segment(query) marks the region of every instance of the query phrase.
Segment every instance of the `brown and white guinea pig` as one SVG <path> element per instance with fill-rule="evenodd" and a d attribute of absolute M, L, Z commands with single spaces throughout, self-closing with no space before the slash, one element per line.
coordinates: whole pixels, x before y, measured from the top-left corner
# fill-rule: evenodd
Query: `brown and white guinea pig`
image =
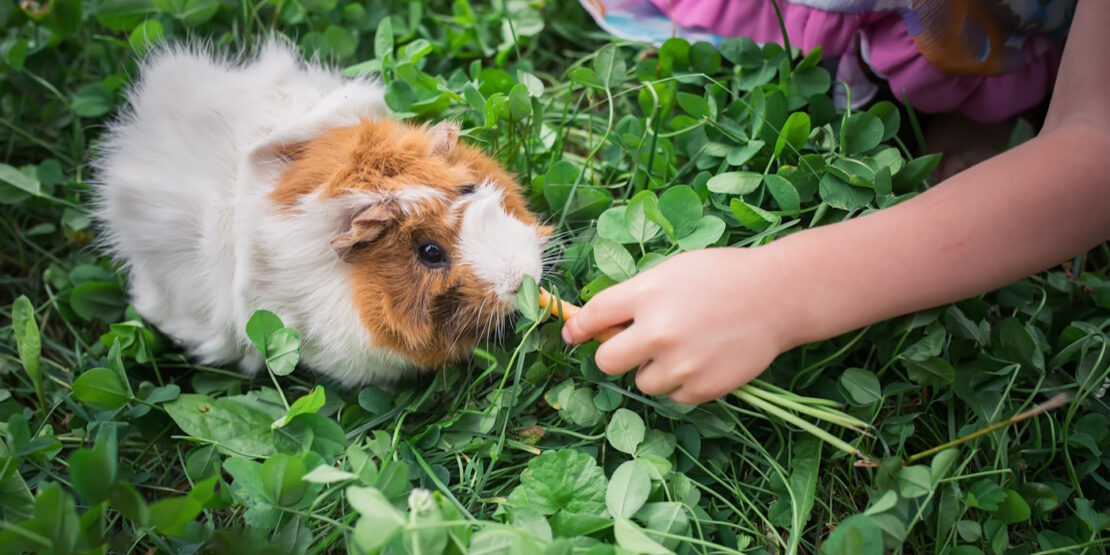
<path fill-rule="evenodd" d="M 264 361 L 245 335 L 246 322 L 258 308 L 273 311 L 302 334 L 301 362 L 345 385 L 394 382 L 415 368 L 434 368 L 468 355 L 476 344 L 513 309 L 515 296 L 525 274 L 540 279 L 542 254 L 549 231 L 530 213 L 513 177 L 480 150 L 458 142 L 458 127 L 448 123 L 419 127 L 389 119 L 381 87 L 373 81 L 344 79 L 332 69 L 302 62 L 290 49 L 270 40 L 256 57 L 244 60 L 216 56 L 199 47 L 165 47 L 147 58 L 129 95 L 129 107 L 109 129 L 96 157 L 96 215 L 106 247 L 128 269 L 130 299 L 140 314 L 205 363 L 237 362 L 245 372 L 258 372 Z"/>

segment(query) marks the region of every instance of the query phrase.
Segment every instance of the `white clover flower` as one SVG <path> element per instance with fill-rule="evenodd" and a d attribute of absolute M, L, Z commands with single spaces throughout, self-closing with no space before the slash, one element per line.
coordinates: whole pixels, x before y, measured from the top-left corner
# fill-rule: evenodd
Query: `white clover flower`
<path fill-rule="evenodd" d="M 432 492 L 426 489 L 420 488 L 416 488 L 411 491 L 408 500 L 409 510 L 418 515 L 423 515 L 435 510 L 437 505 Z"/>

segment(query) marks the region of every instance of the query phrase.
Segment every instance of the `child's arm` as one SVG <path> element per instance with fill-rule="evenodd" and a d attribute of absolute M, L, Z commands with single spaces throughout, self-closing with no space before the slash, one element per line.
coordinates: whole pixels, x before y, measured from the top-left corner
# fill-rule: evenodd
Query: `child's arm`
<path fill-rule="evenodd" d="M 718 249 L 681 255 L 636 278 L 603 291 L 568 322 L 563 337 L 581 343 L 603 328 L 632 320 L 634 325 L 599 348 L 596 357 L 600 369 L 616 374 L 644 364 L 636 379 L 645 394 L 669 393 L 679 402 L 702 402 L 721 395 L 757 376 L 784 349 L 838 335 L 877 321 L 977 295 L 1059 263 L 1110 238 L 1110 63 L 1110 2 L 1085 0 L 1078 5 L 1045 127 L 1037 138 L 957 175 L 912 200 L 865 217 L 804 231 L 757 249 Z"/>

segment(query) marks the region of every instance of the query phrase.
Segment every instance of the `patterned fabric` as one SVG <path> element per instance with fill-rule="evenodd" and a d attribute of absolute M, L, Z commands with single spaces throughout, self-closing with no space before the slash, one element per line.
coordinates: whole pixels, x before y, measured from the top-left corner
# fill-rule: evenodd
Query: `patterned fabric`
<path fill-rule="evenodd" d="M 835 77 L 852 87 L 852 104 L 858 106 L 871 100 L 879 87 L 868 78 L 866 69 L 884 79 L 897 98 L 908 97 L 914 108 L 929 113 L 959 111 L 979 121 L 1001 121 L 1040 103 L 1050 93 L 1062 51 L 1062 43 L 1074 10 L 1075 0 L 778 0 L 782 18 L 792 45 L 805 51 L 821 45 L 826 56 L 839 59 Z M 604 30 L 620 37 L 659 44 L 674 35 L 717 43 L 725 36 L 745 36 L 761 43 L 782 41 L 779 20 L 771 0 L 580 0 Z"/>

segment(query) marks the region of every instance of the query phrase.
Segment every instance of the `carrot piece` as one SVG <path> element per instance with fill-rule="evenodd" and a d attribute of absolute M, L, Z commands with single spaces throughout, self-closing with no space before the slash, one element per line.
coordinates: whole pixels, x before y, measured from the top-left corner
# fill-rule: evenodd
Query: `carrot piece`
<path fill-rule="evenodd" d="M 552 294 L 542 287 L 539 290 L 539 296 L 538 303 L 541 310 L 547 311 L 554 316 L 562 318 L 564 321 L 568 320 L 579 312 L 581 308 L 573 304 L 560 299 L 556 299 Z M 594 338 L 601 342 L 606 341 L 625 329 L 624 326 L 615 326 L 606 329 L 596 334 Z"/>

